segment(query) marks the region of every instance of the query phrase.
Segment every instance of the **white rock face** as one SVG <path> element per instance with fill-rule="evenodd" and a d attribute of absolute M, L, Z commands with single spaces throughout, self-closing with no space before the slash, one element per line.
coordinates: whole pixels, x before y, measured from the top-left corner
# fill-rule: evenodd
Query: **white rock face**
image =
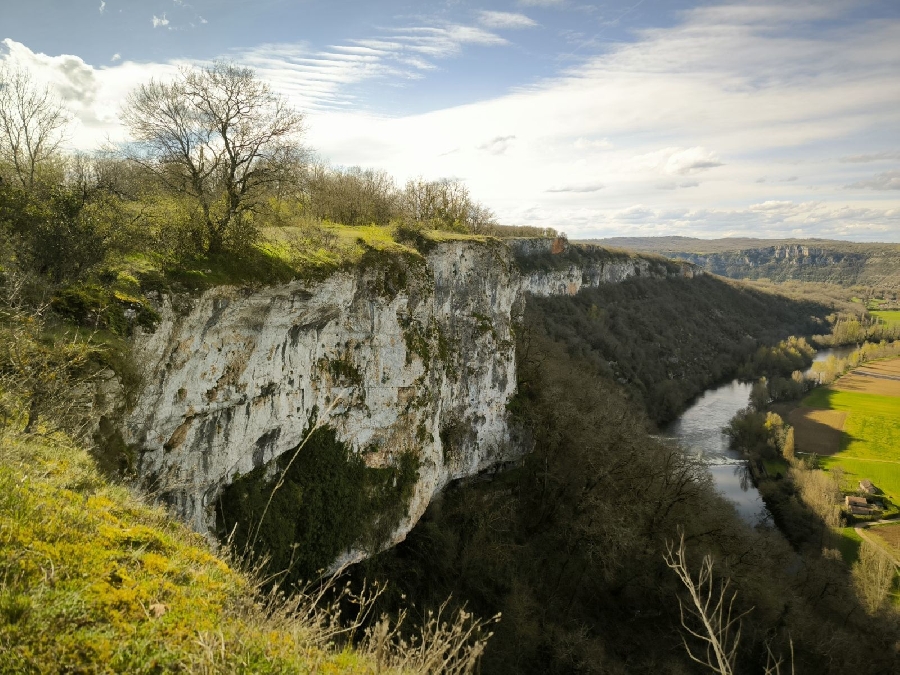
<path fill-rule="evenodd" d="M 647 261 L 605 264 L 589 269 L 520 275 L 507 246 L 455 241 L 441 245 L 427 257 L 427 265 L 412 266 L 400 292 L 387 292 L 383 270 L 342 272 L 314 285 L 298 282 L 256 290 L 222 287 L 212 289 L 176 312 L 168 298 L 162 300 L 162 321 L 154 333 L 136 337 L 133 354 L 144 378 L 137 405 L 125 418 L 124 438 L 141 449 L 140 474 L 161 479 L 181 515 L 199 532 L 209 532 L 215 525 L 214 504 L 221 490 L 235 478 L 299 446 L 314 414 L 334 428 L 339 439 L 363 454 L 369 466 L 389 466 L 402 452 L 414 451 L 420 459 L 419 477 L 406 519 L 398 524 L 390 544 L 402 540 L 424 512 L 433 496 L 452 480 L 474 474 L 521 454 L 511 441 L 506 408 L 516 386 L 513 328 L 527 292 L 539 295 L 572 294 L 582 287 L 650 273 Z M 453 429 L 453 447 L 442 448 L 441 429 Z M 355 551 L 347 560 L 363 557 Z"/>

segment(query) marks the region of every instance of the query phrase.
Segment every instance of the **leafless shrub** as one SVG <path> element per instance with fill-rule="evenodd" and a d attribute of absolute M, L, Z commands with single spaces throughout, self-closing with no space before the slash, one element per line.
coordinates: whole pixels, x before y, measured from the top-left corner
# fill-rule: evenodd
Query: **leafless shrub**
<path fill-rule="evenodd" d="M 692 660 L 722 675 L 732 675 L 735 671 L 735 661 L 741 634 L 741 620 L 750 610 L 734 616 L 734 603 L 738 593 L 729 591 L 730 580 L 726 579 L 717 584 L 714 574 L 714 564 L 709 553 L 702 558 L 700 570 L 695 581 L 688 567 L 683 531 L 679 543 L 667 542 L 664 558 L 666 565 L 676 573 L 690 595 L 690 604 L 679 599 L 681 623 L 687 633 L 701 642 L 705 646 L 697 654 L 689 643 L 687 637 L 683 636 L 683 642 L 688 655 Z"/>
<path fill-rule="evenodd" d="M 869 612 L 875 613 L 884 605 L 893 584 L 896 573 L 896 566 L 878 547 L 867 541 L 863 541 L 859 553 L 859 560 L 853 565 L 852 572 L 854 583 L 863 602 Z"/>

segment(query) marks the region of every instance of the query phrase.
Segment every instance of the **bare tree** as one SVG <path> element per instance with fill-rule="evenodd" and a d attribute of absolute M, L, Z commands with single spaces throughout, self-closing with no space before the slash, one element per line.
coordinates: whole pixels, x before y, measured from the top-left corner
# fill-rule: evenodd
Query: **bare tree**
<path fill-rule="evenodd" d="M 468 228 L 474 234 L 488 234 L 497 224 L 496 217 L 493 211 L 481 203 L 475 203 L 470 210 L 468 216 Z"/>
<path fill-rule="evenodd" d="M 218 62 L 206 68 L 183 68 L 175 79 L 169 83 L 153 80 L 140 86 L 129 95 L 121 116 L 137 143 L 129 147 L 128 156 L 151 170 L 169 189 L 188 196 L 196 202 L 201 212 L 207 251 L 214 253 L 255 232 L 245 217 L 257 207 L 265 188 L 285 180 L 285 172 L 300 152 L 299 137 L 303 128 L 303 117 L 249 69 L 230 63 Z"/>
<path fill-rule="evenodd" d="M 11 167 L 15 178 L 25 190 L 31 190 L 38 179 L 42 169 L 58 158 L 60 147 L 65 140 L 65 131 L 70 119 L 69 114 L 62 105 L 51 93 L 48 87 L 41 88 L 35 85 L 30 74 L 23 69 L 0 64 L 0 159 Z"/>
<path fill-rule="evenodd" d="M 465 183 L 456 178 L 443 178 L 433 181 L 427 181 L 420 177 L 408 181 L 400 197 L 401 207 L 407 219 L 417 223 L 426 223 L 438 228 L 450 230 L 461 230 L 475 234 L 483 234 L 497 224 L 492 210 L 473 200 Z"/>
<path fill-rule="evenodd" d="M 674 570 L 690 594 L 690 604 L 684 603 L 679 597 L 679 604 L 682 625 L 689 634 L 705 645 L 704 651 L 698 656 L 683 635 L 683 641 L 689 657 L 694 661 L 709 668 L 720 675 L 733 675 L 741 630 L 741 618 L 751 610 L 733 617 L 733 606 L 737 593 L 728 593 L 729 579 L 721 582 L 716 591 L 716 582 L 713 572 L 713 562 L 709 553 L 703 558 L 698 576 L 694 579 L 688 567 L 683 532 L 681 532 L 678 546 L 673 542 L 668 542 L 664 559 L 668 567 Z"/>
<path fill-rule="evenodd" d="M 869 612 L 875 613 L 885 604 L 896 576 L 896 565 L 878 547 L 868 541 L 863 541 L 859 553 L 859 559 L 853 566 L 852 571 L 853 579 L 863 603 Z"/>

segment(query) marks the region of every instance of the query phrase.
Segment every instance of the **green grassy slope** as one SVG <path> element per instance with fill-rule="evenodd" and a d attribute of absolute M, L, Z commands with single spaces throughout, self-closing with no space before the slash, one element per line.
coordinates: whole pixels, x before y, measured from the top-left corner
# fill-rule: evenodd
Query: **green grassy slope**
<path fill-rule="evenodd" d="M 272 621 L 254 601 L 253 582 L 212 553 L 203 539 L 170 519 L 162 509 L 149 507 L 123 487 L 109 484 L 100 476 L 88 454 L 57 434 L 44 438 L 5 436 L 0 444 L 0 672 L 238 672 L 303 672 L 320 668 L 326 672 L 366 672 L 368 664 L 351 652 L 336 651 L 324 644 L 314 624 Z"/>
<path fill-rule="evenodd" d="M 0 428 L 0 673 L 164 673 L 318 673 L 433 672 L 435 663 L 446 663 L 451 671 L 473 664 L 484 642 L 467 631 L 477 624 L 463 618 L 442 628 L 433 623 L 410 648 L 400 646 L 391 628 L 350 648 L 340 637 L 336 604 L 315 604 L 311 596 L 261 596 L 253 579 L 212 551 L 204 539 L 170 518 L 163 509 L 149 506 L 131 490 L 103 479 L 88 453 L 60 434 L 24 435 Z"/>

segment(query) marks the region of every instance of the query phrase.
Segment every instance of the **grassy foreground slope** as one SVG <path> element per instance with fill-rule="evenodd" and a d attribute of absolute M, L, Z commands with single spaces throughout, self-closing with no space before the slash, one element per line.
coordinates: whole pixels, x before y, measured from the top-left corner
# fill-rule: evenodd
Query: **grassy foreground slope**
<path fill-rule="evenodd" d="M 367 672 L 367 663 L 351 651 L 335 651 L 322 641 L 316 626 L 298 621 L 279 621 L 256 605 L 251 581 L 211 553 L 203 539 L 170 519 L 161 509 L 148 507 L 125 488 L 107 483 L 98 473 L 89 455 L 57 435 L 47 438 L 5 436 L 0 455 L 0 672 L 55 672 L 61 669 L 76 672 L 282 672 L 286 671 Z"/>
<path fill-rule="evenodd" d="M 212 552 L 204 539 L 170 518 L 163 509 L 149 506 L 126 487 L 110 483 L 101 476 L 89 454 L 60 434 L 23 435 L 0 432 L 0 673 L 105 672 L 274 673 L 470 672 L 484 643 L 468 630 L 473 624 L 461 615 L 456 622 L 426 624 L 422 635 L 405 646 L 395 642 L 394 628 L 382 623 L 377 631 L 359 637 L 354 648 L 343 637 L 335 603 L 315 604 L 315 599 L 299 593 L 288 600 L 276 595 L 260 596 L 252 577 L 236 569 Z"/>

